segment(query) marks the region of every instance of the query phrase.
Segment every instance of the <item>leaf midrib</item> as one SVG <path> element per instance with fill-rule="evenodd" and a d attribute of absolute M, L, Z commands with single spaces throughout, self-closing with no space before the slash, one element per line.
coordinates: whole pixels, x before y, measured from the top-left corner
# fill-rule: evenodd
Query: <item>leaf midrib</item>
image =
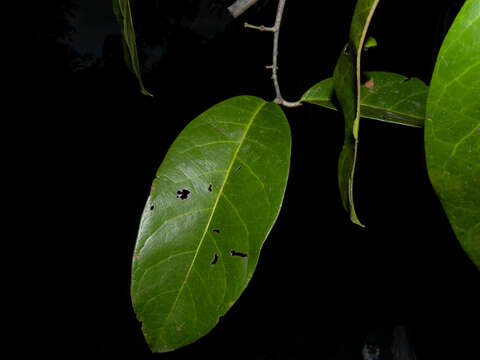
<path fill-rule="evenodd" d="M 370 8 L 364 25 L 362 31 L 360 39 L 358 44 L 355 45 L 357 46 L 355 77 L 356 75 L 356 105 L 355 118 L 353 124 L 353 134 L 355 141 L 352 167 L 349 179 L 348 193 L 350 208 L 350 216 L 352 221 L 362 227 L 365 227 L 358 218 L 355 210 L 353 198 L 353 182 L 357 159 L 358 151 L 358 144 L 359 126 L 361 113 L 360 109 L 361 103 L 361 59 L 363 44 L 372 18 L 375 12 L 377 6 L 380 0 L 375 0 Z"/>
<path fill-rule="evenodd" d="M 239 142 L 238 146 L 227 169 L 223 182 L 220 187 L 218 193 L 217 197 L 214 204 L 212 208 L 211 214 L 206 224 L 200 241 L 198 245 L 191 263 L 184 280 L 172 305 L 171 309 L 166 318 L 164 324 L 160 329 L 159 333 L 163 333 L 164 328 L 168 323 L 170 317 L 174 310 L 186 283 L 192 270 L 200 249 L 206 236 L 208 229 L 215 213 L 216 208 L 218 204 L 232 169 L 233 165 L 244 142 L 251 126 L 253 122 L 261 110 L 268 102 L 263 102 L 258 108 L 252 115 L 249 121 L 246 126 L 245 131 L 242 137 Z"/>

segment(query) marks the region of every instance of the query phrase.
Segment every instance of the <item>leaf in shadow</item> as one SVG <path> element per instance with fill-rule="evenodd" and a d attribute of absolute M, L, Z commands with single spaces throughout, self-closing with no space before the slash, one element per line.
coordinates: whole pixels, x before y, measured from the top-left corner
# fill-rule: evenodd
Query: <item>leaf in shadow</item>
<path fill-rule="evenodd" d="M 358 225 L 363 226 L 357 216 L 354 205 L 353 194 L 353 184 L 358 142 L 360 111 L 360 65 L 361 55 L 368 27 L 379 0 L 358 0 L 354 12 L 349 35 L 349 41 L 342 51 L 335 67 L 333 77 L 334 89 L 345 119 L 345 130 L 344 145 L 339 158 L 338 171 L 338 178 L 341 197 L 345 209 L 349 212 L 351 221 Z"/>
<path fill-rule="evenodd" d="M 148 96 L 154 96 L 145 89 L 142 80 L 138 57 L 135 34 L 130 4 L 129 0 L 113 0 L 113 12 L 121 28 L 122 41 L 123 45 L 125 62 L 130 71 L 137 77 L 139 84 L 141 93 Z"/>

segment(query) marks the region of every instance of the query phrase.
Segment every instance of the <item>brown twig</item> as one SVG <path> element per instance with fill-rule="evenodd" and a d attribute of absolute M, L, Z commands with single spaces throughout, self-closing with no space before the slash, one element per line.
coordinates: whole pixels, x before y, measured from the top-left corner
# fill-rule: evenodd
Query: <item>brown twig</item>
<path fill-rule="evenodd" d="M 268 31 L 273 32 L 274 35 L 273 44 L 272 65 L 267 66 L 267 68 L 272 70 L 272 78 L 276 94 L 276 98 L 274 100 L 275 103 L 282 105 L 286 107 L 297 107 L 302 105 L 299 101 L 295 102 L 291 102 L 287 101 L 282 97 L 279 84 L 278 75 L 278 57 L 279 37 L 282 18 L 286 0 L 279 0 L 275 22 L 274 27 L 256 26 L 245 23 L 245 27 L 262 31 Z"/>

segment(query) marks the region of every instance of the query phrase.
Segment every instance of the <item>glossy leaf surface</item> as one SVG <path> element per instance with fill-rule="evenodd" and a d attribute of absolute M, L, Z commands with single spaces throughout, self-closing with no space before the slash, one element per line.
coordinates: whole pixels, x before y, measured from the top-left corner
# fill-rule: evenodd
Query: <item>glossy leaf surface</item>
<path fill-rule="evenodd" d="M 426 158 L 430 180 L 440 200 L 459 241 L 474 263 L 480 268 L 480 0 L 467 0 L 455 20 L 444 41 L 440 50 L 431 83 L 427 106 L 427 117 L 425 125 L 425 144 Z"/>
<path fill-rule="evenodd" d="M 132 73 L 137 77 L 139 84 L 141 93 L 145 95 L 152 96 L 144 87 L 141 75 L 141 72 L 139 64 L 136 40 L 130 4 L 129 0 L 113 0 L 112 7 L 113 5 L 113 11 L 117 20 L 121 28 L 122 41 L 123 45 L 125 62 Z"/>
<path fill-rule="evenodd" d="M 358 0 L 354 12 L 349 35 L 349 41 L 342 51 L 335 67 L 333 77 L 334 89 L 345 119 L 345 132 L 344 145 L 339 159 L 338 170 L 338 176 L 340 192 L 344 208 L 349 212 L 351 221 L 363 227 L 356 214 L 353 197 L 353 183 L 357 151 L 359 130 L 360 110 L 360 77 L 361 73 L 360 66 L 361 55 L 368 27 L 379 0 Z"/>
<path fill-rule="evenodd" d="M 409 79 L 404 76 L 398 74 L 386 72 L 363 72 L 363 78 L 368 80 L 361 85 L 361 91 L 360 116 L 364 118 L 376 119 L 381 121 L 416 127 L 423 127 L 424 125 L 428 88 L 424 82 L 417 78 L 413 78 Z M 333 78 L 328 78 L 318 83 L 308 90 L 303 96 L 301 101 L 310 103 L 331 109 L 338 110 L 334 100 Z"/>
<path fill-rule="evenodd" d="M 263 242 L 277 218 L 285 191 L 290 163 L 291 139 L 288 122 L 279 106 L 251 96 L 242 96 L 227 100 L 211 108 L 192 121 L 174 141 L 158 171 L 143 213 L 133 259 L 131 295 L 135 311 L 149 345 L 154 352 L 167 352 L 191 343 L 208 333 L 238 298 L 247 285 L 255 269 Z"/>

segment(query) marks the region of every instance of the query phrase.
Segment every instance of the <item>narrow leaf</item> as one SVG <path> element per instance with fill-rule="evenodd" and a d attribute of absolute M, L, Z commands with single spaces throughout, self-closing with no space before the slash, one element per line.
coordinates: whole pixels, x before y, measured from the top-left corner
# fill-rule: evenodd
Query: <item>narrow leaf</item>
<path fill-rule="evenodd" d="M 466 252 L 480 270 L 480 0 L 467 0 L 458 14 L 445 39 L 440 50 L 432 79 L 428 98 L 425 128 L 425 148 L 428 171 L 431 182 L 440 200 L 457 237 Z"/>
<path fill-rule="evenodd" d="M 339 159 L 338 174 L 340 192 L 343 204 L 346 210 L 349 211 L 351 221 L 363 227 L 356 214 L 353 197 L 353 183 L 357 151 L 360 114 L 360 86 L 361 78 L 360 65 L 361 55 L 368 27 L 379 0 L 358 0 L 355 9 L 350 29 L 349 37 L 349 41 L 342 51 L 336 65 L 334 72 L 333 80 L 335 92 L 344 116 L 345 122 L 345 134 L 344 145 Z"/>
<path fill-rule="evenodd" d="M 137 77 L 139 84 L 141 93 L 145 95 L 152 96 L 144 87 L 141 74 L 138 57 L 135 34 L 130 4 L 129 0 L 113 0 L 113 11 L 118 22 L 121 28 L 122 41 L 123 45 L 125 62 L 130 71 Z"/>
<path fill-rule="evenodd" d="M 278 216 L 286 186 L 290 162 L 291 140 L 289 125 L 279 105 L 251 96 L 242 96 L 227 100 L 211 108 L 196 118 L 182 131 L 169 150 L 154 180 L 142 217 L 133 260 L 131 295 L 137 317 L 143 324 L 143 331 L 148 344 L 154 352 L 167 352 L 191 343 L 208 333 L 238 298 L 247 285 L 255 269 L 263 242 Z"/>
<path fill-rule="evenodd" d="M 386 72 L 364 72 L 362 77 L 366 80 L 361 87 L 361 92 L 360 117 L 367 118 L 414 127 L 423 127 L 424 125 L 428 88 L 424 82 L 417 78 L 413 78 L 409 79 L 404 76 L 398 74 Z M 328 78 L 316 84 L 305 93 L 301 99 L 302 102 L 306 102 L 325 107 L 334 110 L 338 110 L 334 99 L 333 78 Z"/>

